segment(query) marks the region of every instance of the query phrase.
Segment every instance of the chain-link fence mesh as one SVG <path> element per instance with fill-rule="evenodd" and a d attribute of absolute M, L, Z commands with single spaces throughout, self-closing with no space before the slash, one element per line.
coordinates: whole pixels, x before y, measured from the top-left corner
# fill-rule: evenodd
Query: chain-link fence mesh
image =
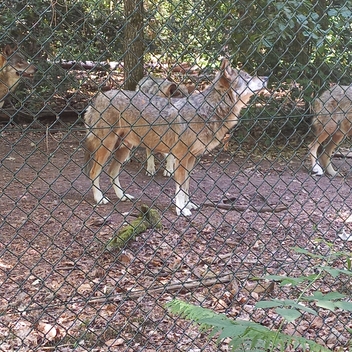
<path fill-rule="evenodd" d="M 308 350 L 304 342 L 299 348 L 292 342 L 298 335 L 336 352 L 350 349 L 351 202 L 350 145 L 340 139 L 350 132 L 351 105 L 351 1 L 301 1 L 289 0 L 174 2 L 88 0 L 84 1 L 3 1 L 0 5 L 2 54 L 0 58 L 0 150 L 1 164 L 0 351 L 230 351 L 231 337 L 240 331 L 235 350 Z M 240 325 L 227 326 L 220 340 L 192 324 L 201 313 L 189 320 L 170 311 L 166 304 L 176 299 L 221 313 Z M 268 329 L 255 338 L 245 321 Z M 121 162 L 120 183 L 109 180 L 109 171 L 115 177 Z M 315 149 L 312 116 L 315 134 L 326 147 Z M 100 168 L 110 163 L 113 167 L 104 167 L 100 179 L 101 196 L 96 186 Z M 271 341 L 270 330 L 292 336 L 286 341 L 278 334 Z M 237 109 L 248 97 L 253 94 L 247 108 Z M 123 93 L 121 88 L 138 89 L 133 93 Z M 208 314 L 207 324 L 215 323 Z M 251 74 L 238 73 L 237 67 Z M 270 348 L 264 343 L 274 341 Z"/>

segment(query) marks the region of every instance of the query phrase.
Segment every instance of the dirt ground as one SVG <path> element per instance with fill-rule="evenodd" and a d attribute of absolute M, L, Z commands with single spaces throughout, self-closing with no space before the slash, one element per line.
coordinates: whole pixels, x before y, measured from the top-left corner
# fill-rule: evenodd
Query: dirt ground
<path fill-rule="evenodd" d="M 334 158 L 334 163 L 347 173 L 345 178 L 313 177 L 309 175 L 303 146 L 295 156 L 278 147 L 274 151 L 250 154 L 233 146 L 229 151 L 217 150 L 202 157 L 191 176 L 191 199 L 201 207 L 188 219 L 177 217 L 173 203 L 174 181 L 162 176 L 161 169 L 153 179 L 145 175 L 145 151 L 137 149 L 122 173 L 121 185 L 137 198 L 134 202 L 118 202 L 104 174 L 101 183 L 111 201 L 108 205 L 95 207 L 89 181 L 82 172 L 84 131 L 74 128 L 69 131 L 19 130 L 10 126 L 1 132 L 0 149 L 1 171 L 0 222 L 0 351 L 220 351 L 226 351 L 226 341 L 219 346 L 186 321 L 167 312 L 164 305 L 174 297 L 225 313 L 232 318 L 250 319 L 276 329 L 281 322 L 275 311 L 255 309 L 254 304 L 261 300 L 272 298 L 297 298 L 297 289 L 269 281 L 250 279 L 268 274 L 296 276 L 311 274 L 318 260 L 295 251 L 292 247 L 300 247 L 321 255 L 329 255 L 331 247 L 318 239 L 332 242 L 335 251 L 351 251 L 351 244 L 337 236 L 343 231 L 348 232 L 352 203 L 350 192 L 352 180 L 347 159 Z M 296 332 L 336 350 L 342 350 L 348 345 L 349 334 L 346 328 L 352 328 L 350 315 L 341 311 L 332 312 L 322 309 L 316 317 L 306 313 L 294 323 L 286 324 L 284 330 L 289 333 Z M 142 203 L 158 209 L 162 216 L 163 229 L 147 231 L 130 241 L 122 251 L 107 251 L 106 244 L 124 225 L 133 220 Z M 350 284 L 327 275 L 310 290 L 349 292 Z M 204 204 L 205 202 L 232 202 L 238 210 L 226 210 Z M 197 285 L 201 280 L 215 279 L 212 285 Z M 337 259 L 331 265 L 343 269 L 344 262 Z M 219 281 L 230 274 L 230 280 Z"/>

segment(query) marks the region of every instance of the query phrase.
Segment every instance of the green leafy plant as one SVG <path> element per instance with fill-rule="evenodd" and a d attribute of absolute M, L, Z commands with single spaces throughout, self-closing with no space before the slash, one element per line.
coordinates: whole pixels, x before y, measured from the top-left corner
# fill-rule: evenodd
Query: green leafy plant
<path fill-rule="evenodd" d="M 269 275 L 257 279 L 263 279 L 279 281 L 281 286 L 288 285 L 297 288 L 299 293 L 297 299 L 275 299 L 258 302 L 255 308 L 272 309 L 283 318 L 278 329 L 274 331 L 257 323 L 237 319 L 232 321 L 223 314 L 218 314 L 210 310 L 178 300 L 173 300 L 167 304 L 167 308 L 173 313 L 179 314 L 184 318 L 192 321 L 199 325 L 202 331 L 208 331 L 211 338 L 217 335 L 217 343 L 226 338 L 231 339 L 229 345 L 232 351 L 242 350 L 259 351 L 284 351 L 286 347 L 296 348 L 300 346 L 304 350 L 308 347 L 310 351 L 331 351 L 325 347 L 303 337 L 282 333 L 284 324 L 292 322 L 301 317 L 304 312 L 317 316 L 319 307 L 332 311 L 339 309 L 352 312 L 352 303 L 345 300 L 347 296 L 341 293 L 332 291 L 327 293 L 323 293 L 319 291 L 311 291 L 317 281 L 327 276 L 335 278 L 341 275 L 352 276 L 351 265 L 351 253 L 334 251 L 333 244 L 323 241 L 329 248 L 329 255 L 323 255 L 315 254 L 301 248 L 292 248 L 296 252 L 310 257 L 315 261 L 314 274 L 296 277 L 289 277 L 277 275 Z M 330 266 L 337 259 L 342 260 L 345 264 L 345 270 Z"/>
<path fill-rule="evenodd" d="M 294 300 L 280 300 L 276 299 L 268 301 L 261 301 L 256 304 L 256 308 L 275 308 L 276 313 L 282 316 L 286 321 L 291 322 L 300 317 L 303 311 L 316 315 L 319 314 L 313 309 L 303 304 L 309 302 L 314 302 L 315 306 L 333 311 L 338 308 L 348 311 L 352 311 L 352 302 L 342 301 L 348 297 L 340 292 L 331 292 L 324 294 L 319 291 L 315 291 L 310 295 L 306 294 L 313 285 L 325 275 L 331 275 L 334 279 L 341 275 L 345 275 L 352 276 L 351 265 L 351 253 L 333 251 L 333 244 L 324 241 L 324 244 L 330 248 L 330 252 L 329 256 L 314 254 L 305 249 L 299 248 L 292 248 L 297 252 L 313 258 L 318 262 L 314 268 L 315 273 L 310 275 L 297 277 L 287 277 L 275 275 L 268 275 L 264 277 L 265 279 L 279 281 L 281 286 L 289 284 L 293 287 L 301 287 L 305 284 L 298 297 Z M 346 264 L 346 269 L 341 269 L 330 266 L 330 263 L 338 258 L 344 260 Z"/>
<path fill-rule="evenodd" d="M 234 351 L 242 350 L 259 351 L 270 351 L 277 350 L 284 351 L 287 346 L 295 348 L 301 346 L 305 348 L 308 346 L 311 351 L 329 351 L 328 349 L 310 340 L 297 336 L 291 336 L 277 331 L 273 331 L 266 327 L 258 323 L 238 319 L 234 320 L 229 319 L 223 314 L 216 313 L 208 309 L 197 306 L 178 300 L 173 300 L 166 305 L 171 312 L 179 315 L 184 318 L 192 321 L 199 325 L 201 330 L 209 333 L 210 338 L 218 334 L 217 341 L 219 343 L 226 338 L 230 338 L 229 347 Z"/>

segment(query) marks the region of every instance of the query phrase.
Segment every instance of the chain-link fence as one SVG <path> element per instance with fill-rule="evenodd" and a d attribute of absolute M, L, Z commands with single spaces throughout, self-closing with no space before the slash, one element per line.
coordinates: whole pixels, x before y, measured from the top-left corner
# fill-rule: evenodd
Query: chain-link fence
<path fill-rule="evenodd" d="M 311 341 L 330 351 L 350 350 L 351 322 L 351 247 L 350 146 L 340 139 L 350 131 L 351 103 L 351 4 L 348 0 L 336 2 L 288 0 L 178 2 L 116 2 L 99 0 L 73 1 L 5 1 L 0 4 L 2 54 L 0 58 L 0 150 L 1 164 L 0 351 L 171 351 L 284 350 L 288 351 L 319 350 Z M 223 327 L 221 338 L 194 324 Z M 169 305 L 180 300 L 179 315 Z M 202 312 L 185 304 L 191 304 L 211 310 Z M 313 143 L 315 134 L 323 147 Z"/>

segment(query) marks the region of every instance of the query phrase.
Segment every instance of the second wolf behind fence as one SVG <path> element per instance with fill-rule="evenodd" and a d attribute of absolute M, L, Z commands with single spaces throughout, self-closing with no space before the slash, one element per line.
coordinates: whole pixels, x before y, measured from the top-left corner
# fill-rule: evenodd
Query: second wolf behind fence
<path fill-rule="evenodd" d="M 187 87 L 183 84 L 178 84 L 175 82 L 168 80 L 170 79 L 155 77 L 150 75 L 145 77 L 144 77 L 138 82 L 137 86 L 137 90 L 139 90 L 149 94 L 153 96 L 157 95 L 158 96 L 169 98 L 183 98 L 188 96 L 189 94 Z"/>
<path fill-rule="evenodd" d="M 341 86 L 337 85 L 326 91 L 314 101 L 313 106 L 314 117 L 313 118 L 313 128 L 315 137 L 309 148 L 313 174 L 319 176 L 324 174 L 324 170 L 329 175 L 334 176 L 338 174 L 331 164 L 331 157 L 333 152 L 344 138 L 344 137 L 352 135 L 352 86 Z M 318 159 L 318 150 L 325 140 L 327 145 L 322 146 L 323 151 Z"/>
<path fill-rule="evenodd" d="M 84 118 L 87 131 L 85 146 L 86 151 L 85 158 L 86 172 L 92 182 L 94 200 L 99 204 L 104 204 L 109 201 L 101 192 L 99 180 L 103 166 L 111 159 L 109 174 L 117 197 L 122 201 L 135 198 L 122 189 L 119 179 L 120 169 L 133 147 L 138 146 L 143 146 L 157 152 L 174 154 L 175 160 L 174 178 L 176 185 L 175 197 L 176 211 L 178 215 L 191 216 L 191 209 L 198 208 L 189 198 L 190 174 L 193 168 L 197 157 L 206 151 L 214 149 L 222 140 L 226 133 L 236 125 L 241 110 L 248 102 L 252 95 L 266 87 L 268 77 L 254 77 L 243 71 L 231 68 L 228 60 L 223 59 L 221 68 L 211 85 L 200 94 L 192 94 L 186 98 L 175 100 L 171 103 L 168 99 L 156 97 L 146 99 L 145 93 L 119 90 L 114 90 L 99 94 L 93 104 L 88 108 Z"/>
<path fill-rule="evenodd" d="M 0 52 L 0 108 L 4 105 L 5 99 L 9 93 L 15 90 L 22 76 L 30 79 L 37 70 L 35 66 L 29 63 L 17 52 L 17 48 L 13 48 L 9 45 L 6 45 L 1 54 Z"/>
<path fill-rule="evenodd" d="M 184 84 L 178 84 L 167 79 L 155 77 L 150 75 L 143 78 L 139 81 L 137 85 L 137 89 L 152 96 L 157 96 L 169 98 L 183 98 L 189 95 L 187 88 Z M 147 170 L 146 175 L 152 176 L 156 173 L 155 162 L 153 151 L 146 147 L 147 166 Z M 162 154 L 165 158 L 165 169 L 163 173 L 164 177 L 169 177 L 173 174 L 175 161 L 172 154 Z"/>

